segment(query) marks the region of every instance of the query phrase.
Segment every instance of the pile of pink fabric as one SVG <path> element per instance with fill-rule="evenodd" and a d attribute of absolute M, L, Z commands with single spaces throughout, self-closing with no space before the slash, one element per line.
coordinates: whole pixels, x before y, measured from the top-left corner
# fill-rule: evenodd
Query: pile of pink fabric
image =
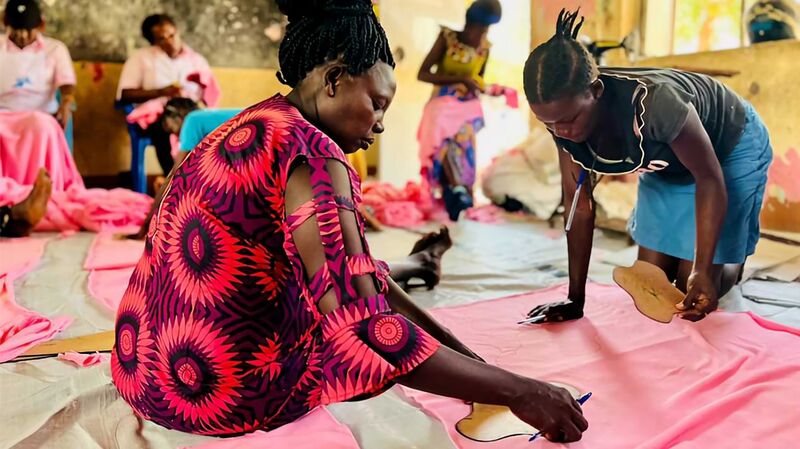
<path fill-rule="evenodd" d="M 433 212 L 433 203 L 429 195 L 424 192 L 419 184 L 408 182 L 404 188 L 400 189 L 388 183 L 376 182 L 378 183 L 364 183 L 362 187 L 362 194 L 363 204 L 372 210 L 376 218 L 384 225 L 401 228 L 412 228 L 420 226 L 430 219 Z"/>
<path fill-rule="evenodd" d="M 399 228 L 416 228 L 429 222 L 444 223 L 450 223 L 449 219 L 441 204 L 434 200 L 428 191 L 420 184 L 409 182 L 401 189 L 387 183 L 377 182 L 363 183 L 362 190 L 363 204 L 369 208 L 380 222 L 387 226 Z M 490 224 L 498 224 L 506 222 L 505 213 L 502 209 L 492 205 L 474 207 L 466 211 L 465 219 Z"/>
<path fill-rule="evenodd" d="M 106 228 L 137 227 L 142 224 L 153 202 L 152 198 L 126 189 L 85 189 L 82 183 L 72 183 L 68 188 L 61 190 L 54 187 L 43 220 L 36 226 L 35 231 L 73 231 L 84 230 L 96 232 Z M 32 190 L 32 185 L 24 185 L 11 178 L 0 178 L 0 206 L 17 204 L 26 198 Z"/>
<path fill-rule="evenodd" d="M 52 116 L 38 111 L 0 111 L 0 206 L 18 204 L 29 195 L 41 169 L 46 169 L 50 177 L 52 192 L 45 217 L 35 231 L 73 231 L 82 230 L 97 231 L 102 228 L 141 225 L 152 203 L 149 197 L 122 189 L 107 190 L 97 189 L 86 189 L 71 154 L 60 125 Z"/>
<path fill-rule="evenodd" d="M 484 205 L 471 208 L 465 211 L 465 218 L 472 221 L 489 224 L 501 224 L 506 222 L 506 212 L 502 209 L 494 205 Z"/>

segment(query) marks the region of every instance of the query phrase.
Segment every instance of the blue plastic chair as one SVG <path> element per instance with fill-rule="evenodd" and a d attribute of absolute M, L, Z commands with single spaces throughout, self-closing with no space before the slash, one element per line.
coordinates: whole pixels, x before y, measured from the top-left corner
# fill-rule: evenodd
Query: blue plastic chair
<path fill-rule="evenodd" d="M 73 153 L 74 151 L 74 129 L 73 118 L 71 117 L 67 123 L 67 125 L 64 130 L 65 136 L 70 152 Z"/>
<path fill-rule="evenodd" d="M 133 190 L 140 193 L 146 193 L 145 150 L 152 143 L 150 138 L 142 134 L 142 130 L 136 124 L 126 123 L 131 143 L 131 173 L 133 184 Z M 115 108 L 122 111 L 126 116 L 135 108 L 132 104 L 127 104 L 116 102 Z"/>
<path fill-rule="evenodd" d="M 74 126 L 73 122 L 75 117 L 70 117 L 66 127 L 64 130 L 65 138 L 71 153 L 75 152 L 74 151 Z M 61 100 L 61 95 L 60 90 L 56 90 L 56 99 L 59 104 Z M 74 112 L 76 110 L 76 106 L 73 103 L 72 111 Z"/>

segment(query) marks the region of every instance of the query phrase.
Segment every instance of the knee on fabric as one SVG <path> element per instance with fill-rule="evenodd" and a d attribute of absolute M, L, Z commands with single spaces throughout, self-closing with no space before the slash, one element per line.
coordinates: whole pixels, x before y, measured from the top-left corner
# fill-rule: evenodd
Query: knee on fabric
<path fill-rule="evenodd" d="M 717 289 L 718 297 L 721 297 L 728 293 L 738 281 L 743 265 L 741 264 L 727 264 L 723 265 L 714 265 L 712 269 L 712 275 L 717 285 Z M 677 277 L 675 284 L 682 292 L 687 292 L 687 288 L 688 279 L 692 272 L 694 266 L 693 261 L 684 260 L 680 260 Z"/>

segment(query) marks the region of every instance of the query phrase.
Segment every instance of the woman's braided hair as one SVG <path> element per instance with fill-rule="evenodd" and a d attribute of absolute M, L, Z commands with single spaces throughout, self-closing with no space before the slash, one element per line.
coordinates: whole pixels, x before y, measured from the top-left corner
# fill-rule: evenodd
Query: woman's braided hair
<path fill-rule="evenodd" d="M 310 72 L 316 67 L 328 61 L 341 57 L 351 75 L 360 75 L 381 61 L 393 67 L 395 64 L 386 35 L 375 14 L 370 0 L 276 0 L 280 11 L 288 17 L 289 22 L 279 50 L 280 71 L 277 78 L 284 84 L 294 88 Z"/>
<path fill-rule="evenodd" d="M 524 72 L 524 89 L 529 103 L 534 104 L 546 103 L 586 92 L 599 75 L 599 70 L 592 56 L 584 46 L 577 41 L 578 34 L 584 22 L 583 16 L 577 24 L 574 24 L 580 11 L 570 12 L 562 9 L 558 18 L 555 34 L 546 42 L 537 47 L 530 55 L 525 65 Z"/>

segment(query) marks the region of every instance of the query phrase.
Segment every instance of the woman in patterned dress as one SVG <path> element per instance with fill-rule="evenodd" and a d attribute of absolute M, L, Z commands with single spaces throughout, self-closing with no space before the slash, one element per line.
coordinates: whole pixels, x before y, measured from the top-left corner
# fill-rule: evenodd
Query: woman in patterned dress
<path fill-rule="evenodd" d="M 294 89 L 287 97 L 277 95 L 243 111 L 205 138 L 172 175 L 148 233 L 144 255 L 135 270 L 118 312 L 112 364 L 113 381 L 123 397 L 141 417 L 168 428 L 204 435 L 233 435 L 276 428 L 293 421 L 320 405 L 375 396 L 395 383 L 465 400 L 504 405 L 555 440 L 577 440 L 587 425 L 579 406 L 565 390 L 487 365 L 417 306 L 388 276 L 386 264 L 371 258 L 357 208 L 360 201 L 359 179 L 347 164 L 345 154 L 367 148 L 376 134 L 383 132 L 383 116 L 394 95 L 393 60 L 386 37 L 367 0 L 282 0 L 277 2 L 290 21 L 280 49 L 280 80 Z"/>
<path fill-rule="evenodd" d="M 422 181 L 434 198 L 443 202 L 451 220 L 457 220 L 460 212 L 473 206 L 473 189 L 476 174 L 475 157 L 476 134 L 485 124 L 478 94 L 486 89 L 483 79 L 491 45 L 487 38 L 489 27 L 499 22 L 501 17 L 501 6 L 498 0 L 475 0 L 467 10 L 465 27 L 461 32 L 444 27 L 419 69 L 418 80 L 435 85 L 431 99 L 425 107 L 418 134 Z"/>

